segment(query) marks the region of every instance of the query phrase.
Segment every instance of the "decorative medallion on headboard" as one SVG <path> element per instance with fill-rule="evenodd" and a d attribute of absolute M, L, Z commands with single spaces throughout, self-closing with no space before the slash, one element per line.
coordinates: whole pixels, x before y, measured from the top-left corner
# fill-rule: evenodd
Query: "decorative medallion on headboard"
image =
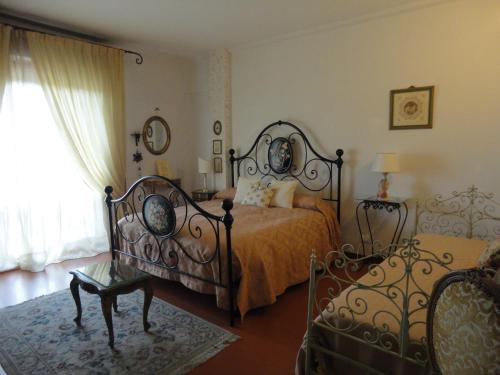
<path fill-rule="evenodd" d="M 300 128 L 290 122 L 278 121 L 267 126 L 261 131 L 248 151 L 240 156 L 235 156 L 235 150 L 230 148 L 231 181 L 233 187 L 236 180 L 240 175 L 259 179 L 265 183 L 269 183 L 275 180 L 297 180 L 303 188 L 313 192 L 321 192 L 323 199 L 337 203 L 337 217 L 340 218 L 341 173 L 343 149 L 336 149 L 337 159 L 332 159 L 319 153 L 313 148 L 308 138 Z"/>
<path fill-rule="evenodd" d="M 152 233 L 159 236 L 166 236 L 171 234 L 174 232 L 176 225 L 176 216 L 174 208 L 171 202 L 163 196 L 154 194 L 146 197 L 143 206 L 143 216 L 145 224 Z"/>
<path fill-rule="evenodd" d="M 276 173 L 281 174 L 288 172 L 293 162 L 293 150 L 291 142 L 287 138 L 280 137 L 273 140 L 270 145 L 268 151 L 268 160 L 270 168 Z"/>

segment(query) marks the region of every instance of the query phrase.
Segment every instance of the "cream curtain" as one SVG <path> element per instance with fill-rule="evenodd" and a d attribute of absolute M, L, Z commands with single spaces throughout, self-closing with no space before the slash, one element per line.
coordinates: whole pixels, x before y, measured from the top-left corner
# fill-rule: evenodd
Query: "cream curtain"
<path fill-rule="evenodd" d="M 9 54 L 10 36 L 12 28 L 6 25 L 0 24 L 0 104 L 1 106 L 3 96 L 8 78 L 9 68 Z"/>
<path fill-rule="evenodd" d="M 123 83 L 123 51 L 70 39 L 27 31 L 26 35 L 32 60 L 53 116 L 84 172 L 84 178 L 88 185 L 97 191 L 102 191 L 106 185 L 112 185 L 117 195 L 123 193 L 125 188 L 125 143 Z"/>
<path fill-rule="evenodd" d="M 84 182 L 87 174 L 75 157 L 70 157 L 75 154 L 74 147 L 67 140 L 53 114 L 32 61 L 24 30 L 12 30 L 9 53 L 9 72 L 2 103 L 0 107 L 0 133 L 4 141 L 0 149 L 0 168 L 3 177 L 0 187 L 0 271 L 17 268 L 34 271 L 40 271 L 48 264 L 64 260 L 91 256 L 109 249 L 106 233 L 106 215 L 104 211 L 102 185 L 98 191 Z M 91 94 L 79 89 L 75 94 L 75 100 L 81 100 Z M 101 110 L 96 105 L 94 117 L 103 124 L 98 114 Z"/>

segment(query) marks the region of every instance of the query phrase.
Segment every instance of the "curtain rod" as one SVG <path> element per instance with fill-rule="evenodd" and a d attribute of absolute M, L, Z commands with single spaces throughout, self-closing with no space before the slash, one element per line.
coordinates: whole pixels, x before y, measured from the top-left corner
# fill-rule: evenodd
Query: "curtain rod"
<path fill-rule="evenodd" d="M 16 29 L 27 31 L 36 32 L 47 35 L 58 36 L 64 36 L 79 40 L 83 40 L 89 43 L 109 48 L 119 49 L 125 53 L 137 56 L 135 60 L 136 64 L 143 64 L 143 57 L 140 53 L 133 51 L 109 46 L 103 43 L 103 39 L 98 37 L 74 31 L 69 30 L 55 26 L 8 14 L 4 13 L 0 13 L 0 22 Z M 21 26 L 14 23 L 20 23 L 28 26 Z"/>

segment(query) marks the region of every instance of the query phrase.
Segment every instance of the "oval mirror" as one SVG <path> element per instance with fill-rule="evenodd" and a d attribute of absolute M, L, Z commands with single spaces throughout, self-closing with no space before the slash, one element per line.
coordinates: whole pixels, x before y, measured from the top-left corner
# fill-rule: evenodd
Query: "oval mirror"
<path fill-rule="evenodd" d="M 151 154 L 159 155 L 164 153 L 168 149 L 170 142 L 170 131 L 169 127 L 167 123 L 162 117 L 158 116 L 151 116 L 145 123 L 143 129 L 143 141 L 145 146 Z"/>

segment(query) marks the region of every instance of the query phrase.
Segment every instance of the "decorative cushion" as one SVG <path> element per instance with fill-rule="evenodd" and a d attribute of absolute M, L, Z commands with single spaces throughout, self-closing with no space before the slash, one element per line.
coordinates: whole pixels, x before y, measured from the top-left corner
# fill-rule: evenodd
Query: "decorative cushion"
<path fill-rule="evenodd" d="M 236 193 L 233 200 L 236 203 L 242 203 L 242 202 L 245 197 L 252 189 L 260 186 L 260 180 L 254 180 L 242 177 L 240 177 L 237 184 Z"/>
<path fill-rule="evenodd" d="M 297 192 L 294 194 L 293 201 L 293 208 L 298 208 L 313 209 L 313 210 L 317 209 L 318 203 L 321 199 L 317 197 L 310 195 L 302 194 Z"/>
<path fill-rule="evenodd" d="M 484 267 L 497 269 L 500 268 L 500 239 L 495 239 L 497 240 L 490 241 L 478 259 L 478 267 Z"/>
<path fill-rule="evenodd" d="M 245 196 L 241 203 L 241 204 L 246 205 L 254 205 L 260 207 L 268 207 L 271 201 L 274 194 L 273 189 L 261 186 L 257 186 L 250 190 Z"/>
<path fill-rule="evenodd" d="M 275 207 L 292 208 L 293 206 L 293 200 L 296 188 L 298 187 L 298 181 L 294 180 L 295 181 L 274 181 L 270 183 L 269 187 L 275 191 L 271 201 L 270 205 Z"/>

